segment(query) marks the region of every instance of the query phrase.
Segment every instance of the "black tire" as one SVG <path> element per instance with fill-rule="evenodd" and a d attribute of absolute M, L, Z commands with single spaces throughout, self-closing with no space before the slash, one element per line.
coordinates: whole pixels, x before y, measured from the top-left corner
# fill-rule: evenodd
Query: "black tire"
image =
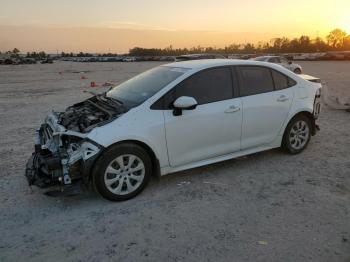
<path fill-rule="evenodd" d="M 118 144 L 106 150 L 103 154 L 97 161 L 92 172 L 93 184 L 96 190 L 100 195 L 106 199 L 113 201 L 122 201 L 130 199 L 137 195 L 145 188 L 149 181 L 152 173 L 152 164 L 151 159 L 148 153 L 141 147 L 135 144 L 129 143 L 124 143 L 122 144 Z M 144 167 L 144 175 L 141 184 L 133 191 L 129 193 L 123 194 L 117 194 L 109 190 L 105 182 L 105 174 L 106 170 L 110 165 L 113 161 L 123 155 L 131 155 L 135 156 L 140 159 L 143 163 Z M 125 187 L 124 182 L 120 182 L 123 184 L 121 187 Z M 119 179 L 116 185 L 119 185 Z"/>
<path fill-rule="evenodd" d="M 297 154 L 303 151 L 307 146 L 311 138 L 312 130 L 312 125 L 310 120 L 306 115 L 302 114 L 295 116 L 288 124 L 285 130 L 282 143 L 282 148 L 287 152 L 291 154 Z M 292 130 L 299 122 L 305 123 L 308 129 L 308 134 L 302 144 L 299 144 L 300 148 L 298 148 L 292 143 L 295 143 L 295 138 L 293 141 L 293 136 L 292 132 L 296 132 L 294 128 L 294 130 Z"/>
<path fill-rule="evenodd" d="M 302 72 L 300 68 L 296 68 L 294 71 L 295 74 L 301 74 Z"/>

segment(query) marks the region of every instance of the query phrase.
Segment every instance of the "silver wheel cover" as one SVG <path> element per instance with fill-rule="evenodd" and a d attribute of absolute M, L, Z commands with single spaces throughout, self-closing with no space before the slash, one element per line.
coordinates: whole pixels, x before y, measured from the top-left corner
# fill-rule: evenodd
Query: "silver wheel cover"
<path fill-rule="evenodd" d="M 104 175 L 104 182 L 107 189 L 114 194 L 119 195 L 125 195 L 133 192 L 139 188 L 143 181 L 145 176 L 145 166 L 142 160 L 138 157 L 134 155 L 130 154 L 124 154 L 126 155 L 121 155 L 114 159 L 110 163 L 106 169 Z"/>
<path fill-rule="evenodd" d="M 290 144 L 293 149 L 298 150 L 302 149 L 306 145 L 310 135 L 310 130 L 308 124 L 303 120 L 299 120 L 293 125 L 289 133 L 289 140 Z"/>

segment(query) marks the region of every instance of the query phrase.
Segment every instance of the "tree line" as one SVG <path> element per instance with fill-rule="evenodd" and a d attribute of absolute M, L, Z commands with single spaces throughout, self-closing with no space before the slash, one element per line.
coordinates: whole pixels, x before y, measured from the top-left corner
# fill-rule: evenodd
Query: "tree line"
<path fill-rule="evenodd" d="M 297 38 L 290 39 L 286 37 L 276 38 L 270 40 L 270 42 L 260 42 L 256 44 L 251 43 L 239 44 L 234 43 L 224 47 L 225 48 L 205 47 L 198 46 L 190 48 L 177 48 L 175 49 L 171 46 L 164 48 L 149 48 L 135 47 L 129 50 L 129 55 L 136 56 L 172 56 L 195 53 L 208 53 L 231 54 L 240 54 L 263 53 L 306 53 L 317 52 L 340 51 L 350 51 L 350 36 L 344 31 L 340 29 L 333 29 L 326 37 L 326 39 L 319 37 L 312 39 L 308 36 L 304 35 Z"/>
<path fill-rule="evenodd" d="M 24 56 L 27 58 L 42 59 L 48 58 L 50 56 L 43 51 L 37 52 L 33 51 L 35 52 L 26 52 L 28 53 Z M 20 50 L 17 48 L 12 49 L 14 50 L 7 51 L 3 53 L 6 54 L 13 58 L 19 58 L 20 56 Z M 2 54 L 1 50 L 0 53 L 1 54 Z"/>
<path fill-rule="evenodd" d="M 308 36 L 304 35 L 297 38 L 290 39 L 286 37 L 276 38 L 271 39 L 269 42 L 265 42 L 238 44 L 234 43 L 224 47 L 225 48 L 207 47 L 203 47 L 199 46 L 190 48 L 174 48 L 171 46 L 164 48 L 149 48 L 135 47 L 129 50 L 129 56 L 174 56 L 186 54 L 203 53 L 236 54 L 272 53 L 306 53 L 317 52 L 340 51 L 350 51 L 350 35 L 341 29 L 334 29 L 325 38 L 317 37 L 313 39 Z M 97 55 L 81 52 L 75 54 L 71 52 L 69 53 L 61 52 L 60 57 L 92 57 Z M 26 55 L 27 58 L 43 59 L 50 56 L 43 51 L 39 52 L 28 52 Z M 16 48 L 12 50 L 4 53 L 8 54 L 12 57 L 19 57 L 20 50 Z M 97 56 L 104 57 L 109 57 L 118 56 L 118 54 L 113 53 L 98 54 Z"/>

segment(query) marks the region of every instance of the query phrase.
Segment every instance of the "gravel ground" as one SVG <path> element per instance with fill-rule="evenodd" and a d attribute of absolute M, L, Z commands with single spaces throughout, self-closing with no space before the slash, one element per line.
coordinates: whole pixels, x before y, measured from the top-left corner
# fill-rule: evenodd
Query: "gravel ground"
<path fill-rule="evenodd" d="M 79 196 L 67 198 L 49 198 L 36 188 L 30 190 L 23 175 L 25 163 L 33 148 L 33 133 L 51 108 L 62 109 L 89 96 L 84 90 L 94 90 L 88 86 L 91 80 L 100 84 L 106 81 L 119 82 L 160 63 L 96 63 L 90 64 L 58 62 L 52 65 L 0 66 L 0 261 L 255 261 L 325 261 L 350 262 L 350 113 L 324 108 L 319 121 L 321 130 L 311 141 L 308 147 L 302 154 L 291 156 L 276 149 L 168 176 L 152 181 L 143 193 L 130 201 L 119 203 L 108 202 L 92 192 L 85 192 Z M 333 92 L 344 97 L 350 95 L 350 62 L 303 62 L 306 73 L 324 78 Z M 88 79 L 81 80 L 82 75 Z"/>

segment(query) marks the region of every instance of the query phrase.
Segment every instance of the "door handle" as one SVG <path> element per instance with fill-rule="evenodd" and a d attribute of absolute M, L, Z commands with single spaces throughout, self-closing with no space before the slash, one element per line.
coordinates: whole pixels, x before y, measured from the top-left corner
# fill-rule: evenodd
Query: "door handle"
<path fill-rule="evenodd" d="M 278 99 L 277 97 L 277 101 L 280 102 L 284 102 L 289 100 L 289 98 L 284 95 L 281 95 Z"/>
<path fill-rule="evenodd" d="M 232 106 L 230 106 L 229 109 L 225 110 L 225 113 L 229 113 L 238 112 L 240 109 L 240 107 Z"/>

